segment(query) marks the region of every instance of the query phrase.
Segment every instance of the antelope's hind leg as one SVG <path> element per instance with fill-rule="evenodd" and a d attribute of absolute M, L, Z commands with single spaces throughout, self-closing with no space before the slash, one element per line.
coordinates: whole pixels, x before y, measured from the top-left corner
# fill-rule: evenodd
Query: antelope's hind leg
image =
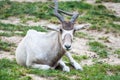
<path fill-rule="evenodd" d="M 37 64 L 35 63 L 31 65 L 32 68 L 36 68 L 40 69 L 47 70 L 51 68 L 49 65 Z"/>
<path fill-rule="evenodd" d="M 36 58 L 34 53 L 33 55 L 32 51 L 31 53 L 28 47 L 27 52 L 26 65 L 28 67 L 36 68 L 46 70 L 50 69 L 51 67 L 48 65 L 36 63 L 37 59 L 38 61 L 37 56 Z"/>
<path fill-rule="evenodd" d="M 36 63 L 30 59 L 28 58 L 27 57 L 26 66 L 29 67 L 36 68 L 40 69 L 47 70 L 51 68 L 49 65 L 40 64 Z"/>

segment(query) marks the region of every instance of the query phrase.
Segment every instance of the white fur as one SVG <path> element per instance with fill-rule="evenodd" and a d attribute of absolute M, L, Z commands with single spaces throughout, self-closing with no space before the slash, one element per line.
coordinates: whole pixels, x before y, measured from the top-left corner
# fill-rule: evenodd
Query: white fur
<path fill-rule="evenodd" d="M 51 62 L 53 61 L 55 61 L 53 60 L 57 58 L 55 57 L 62 58 L 58 56 L 61 55 L 65 54 L 64 53 L 60 53 L 62 49 L 61 48 L 59 44 L 58 38 L 59 36 L 58 32 L 54 32 L 48 33 L 38 32 L 34 30 L 29 30 L 27 33 L 27 34 L 18 46 L 16 50 L 16 59 L 18 64 L 29 67 L 44 69 L 49 69 L 51 67 L 55 67 L 53 66 L 58 63 L 57 62 L 56 60 L 55 63 Z M 54 64 L 54 65 L 52 66 L 49 65 L 53 64 Z"/>
<path fill-rule="evenodd" d="M 70 71 L 70 69 L 62 60 L 62 58 L 59 62 L 60 66 L 62 67 L 63 71 L 68 72 Z"/>
<path fill-rule="evenodd" d="M 59 63 L 60 65 L 63 69 L 63 71 L 69 72 L 70 70 L 68 66 L 66 66 L 64 62 L 63 62 L 61 58 L 62 58 L 62 57 L 65 53 L 66 52 L 63 47 L 62 42 L 62 36 L 58 31 L 54 31 L 47 33 L 42 32 L 38 32 L 34 30 L 29 30 L 26 35 L 23 39 L 18 46 L 16 50 L 16 59 L 17 63 L 23 66 L 25 66 L 35 68 L 44 69 L 46 70 L 52 68 L 50 69 L 54 69 Z M 72 58 L 71 54 L 67 53 L 66 54 L 72 64 L 75 68 L 76 69 L 82 70 L 82 67 Z M 71 31 L 67 32 L 67 31 L 64 33 L 70 33 L 72 36 Z"/>
<path fill-rule="evenodd" d="M 92 25 L 88 23 L 87 24 L 83 24 L 74 26 L 74 30 L 78 30 L 89 27 Z"/>
<path fill-rule="evenodd" d="M 72 65 L 73 65 L 76 70 L 83 70 L 83 68 L 79 65 L 81 64 L 79 64 L 74 60 L 69 52 L 67 52 L 66 55 L 70 61 Z"/>

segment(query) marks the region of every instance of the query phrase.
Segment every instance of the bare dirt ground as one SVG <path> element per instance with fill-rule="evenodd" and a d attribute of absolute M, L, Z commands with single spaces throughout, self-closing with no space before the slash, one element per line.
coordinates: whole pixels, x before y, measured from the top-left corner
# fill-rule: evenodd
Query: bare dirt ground
<path fill-rule="evenodd" d="M 120 3 L 116 3 L 108 2 L 107 3 L 103 3 L 103 5 L 104 5 L 110 10 L 115 11 L 115 15 L 120 17 Z"/>
<path fill-rule="evenodd" d="M 95 1 L 97 0 L 85 0 L 86 2 L 91 4 L 95 4 Z"/>
<path fill-rule="evenodd" d="M 4 19 L 0 20 L 0 22 L 8 24 L 20 25 L 27 26 L 46 26 L 46 24 L 51 24 L 49 22 L 45 20 L 41 20 L 36 22 L 32 20 L 29 20 L 24 23 L 21 22 L 23 21 L 19 18 L 15 17 L 9 17 L 8 19 L 2 20 Z"/>
<path fill-rule="evenodd" d="M 10 54 L 10 52 L 0 51 L 0 59 L 5 58 L 12 60 L 15 59 L 15 56 Z"/>
<path fill-rule="evenodd" d="M 26 74 L 26 76 L 28 76 L 32 77 L 32 80 L 54 80 L 54 78 L 52 77 L 47 77 L 49 78 L 42 77 L 32 74 Z"/>
<path fill-rule="evenodd" d="M 10 37 L 1 37 L 1 40 L 4 41 L 11 43 L 15 43 L 16 45 L 17 46 L 20 41 L 21 41 L 23 37 L 17 36 L 14 36 Z"/>

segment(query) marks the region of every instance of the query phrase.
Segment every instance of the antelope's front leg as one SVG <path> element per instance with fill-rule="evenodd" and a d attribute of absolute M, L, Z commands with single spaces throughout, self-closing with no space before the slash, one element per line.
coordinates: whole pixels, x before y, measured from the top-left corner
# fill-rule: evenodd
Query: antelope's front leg
<path fill-rule="evenodd" d="M 59 65 L 62 67 L 63 71 L 68 72 L 70 72 L 70 68 L 62 61 L 62 58 L 59 62 Z"/>
<path fill-rule="evenodd" d="M 81 70 L 82 72 L 83 68 L 79 65 L 81 64 L 78 63 L 74 60 L 69 52 L 67 52 L 66 55 L 69 59 L 69 60 L 73 67 L 77 70 Z"/>

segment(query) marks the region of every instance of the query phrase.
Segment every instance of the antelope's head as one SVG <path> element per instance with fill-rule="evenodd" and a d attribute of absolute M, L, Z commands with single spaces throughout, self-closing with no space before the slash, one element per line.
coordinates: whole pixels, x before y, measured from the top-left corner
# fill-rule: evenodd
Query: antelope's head
<path fill-rule="evenodd" d="M 83 24 L 76 26 L 74 26 L 75 20 L 78 18 L 79 14 L 78 12 L 70 13 L 66 12 L 62 10 L 58 9 L 58 1 L 56 0 L 54 0 L 55 6 L 55 7 L 50 6 L 54 9 L 54 14 L 60 21 L 62 25 L 63 26 L 55 27 L 50 27 L 53 29 L 57 31 L 61 34 L 62 44 L 63 48 L 66 50 L 70 50 L 71 48 L 72 41 L 73 39 L 73 35 L 75 32 L 76 31 L 82 29 L 84 27 L 90 26 L 90 24 Z M 67 15 L 72 16 L 70 21 L 65 21 L 64 18 L 60 13 L 63 13 Z"/>

